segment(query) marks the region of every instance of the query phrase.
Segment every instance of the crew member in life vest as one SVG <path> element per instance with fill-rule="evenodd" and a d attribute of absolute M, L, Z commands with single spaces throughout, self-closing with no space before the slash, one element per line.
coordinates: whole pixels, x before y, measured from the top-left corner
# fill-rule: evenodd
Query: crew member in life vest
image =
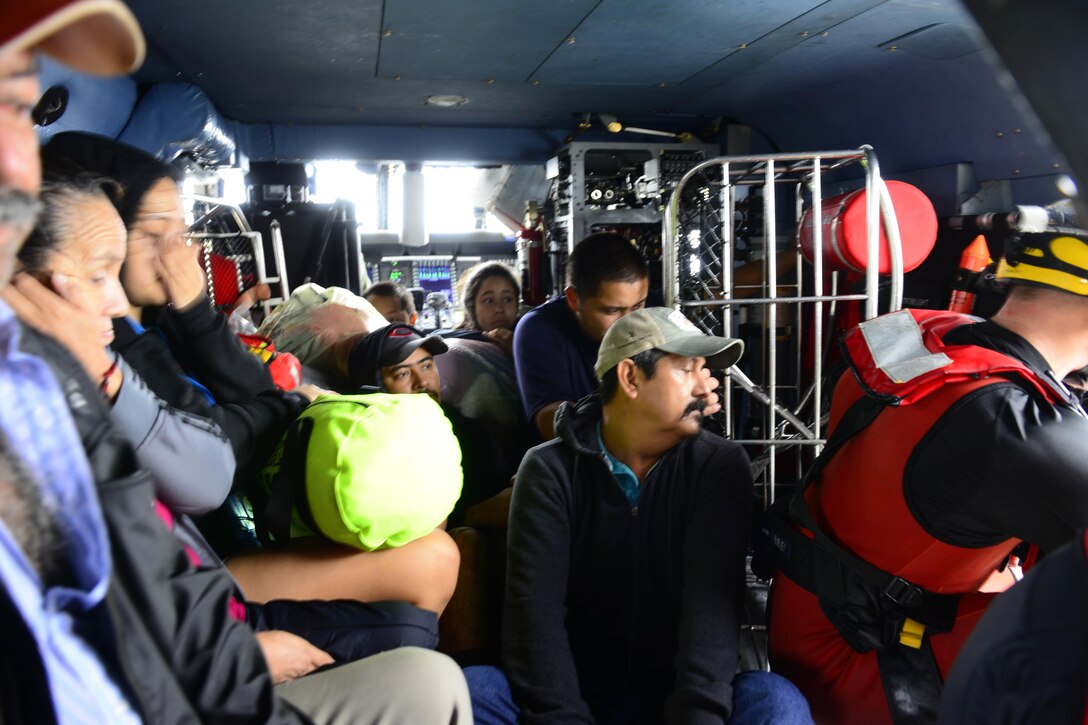
<path fill-rule="evenodd" d="M 993 596 L 978 589 L 1024 541 L 1045 553 L 1072 539 L 1088 523 L 1088 421 L 1077 400 L 1061 382 L 1068 373 L 1088 365 L 1088 231 L 1064 229 L 1013 239 L 996 275 L 1010 290 L 1005 304 L 989 322 L 947 311 L 903 310 L 866 321 L 847 333 L 843 346 L 853 373 L 842 377 L 833 396 L 828 445 L 787 510 L 772 511 L 765 529 L 778 552 L 780 569 L 772 584 L 769 626 L 772 668 L 796 683 L 809 700 L 817 723 L 927 722 L 935 720 L 942 682 L 963 643 Z"/>

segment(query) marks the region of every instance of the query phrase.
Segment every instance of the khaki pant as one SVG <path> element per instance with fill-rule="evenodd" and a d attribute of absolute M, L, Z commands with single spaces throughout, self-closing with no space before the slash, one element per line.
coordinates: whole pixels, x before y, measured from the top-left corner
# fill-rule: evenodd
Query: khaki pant
<path fill-rule="evenodd" d="M 459 667 L 445 655 L 419 648 L 405 647 L 389 651 L 275 686 L 277 694 L 318 724 L 421 725 L 472 725 L 472 712 L 466 683 Z"/>

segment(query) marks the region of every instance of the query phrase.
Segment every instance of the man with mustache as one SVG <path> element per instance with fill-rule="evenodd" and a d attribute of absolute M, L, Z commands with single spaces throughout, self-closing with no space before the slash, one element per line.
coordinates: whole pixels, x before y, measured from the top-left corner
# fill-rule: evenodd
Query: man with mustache
<path fill-rule="evenodd" d="M 637 310 L 617 320 L 604 335 L 595 367 L 600 392 L 560 408 L 556 418 L 557 439 L 530 450 L 519 469 L 511 503 L 503 644 L 504 662 L 522 722 L 604 723 L 709 722 L 807 722 L 807 705 L 790 683 L 767 672 L 736 674 L 745 562 L 752 509 L 752 474 L 744 449 L 702 429 L 702 418 L 721 409 L 710 369 L 727 369 L 739 360 L 744 345 L 738 340 L 704 335 L 679 312 L 664 307 Z"/>

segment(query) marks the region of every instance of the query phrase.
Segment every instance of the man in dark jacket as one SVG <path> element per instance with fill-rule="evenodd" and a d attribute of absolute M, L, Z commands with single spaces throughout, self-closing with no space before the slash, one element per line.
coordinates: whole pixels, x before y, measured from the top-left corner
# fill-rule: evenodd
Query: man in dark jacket
<path fill-rule="evenodd" d="M 1014 725 L 1041 723 L 1082 725 L 1088 716 L 1088 595 L 1088 531 L 1080 531 L 1074 540 L 1042 560 L 1021 582 L 995 598 L 959 654 L 947 680 L 939 708 L 939 724 L 948 725 L 972 722 L 998 722 Z"/>
<path fill-rule="evenodd" d="M 752 511 L 752 473 L 742 447 L 701 429 L 702 418 L 720 409 L 711 370 L 731 367 L 742 353 L 741 341 L 704 335 L 676 310 L 651 307 L 620 318 L 603 337 L 596 366 L 601 392 L 562 407 L 557 418 L 558 438 L 529 451 L 518 473 L 511 506 L 503 654 L 522 722 L 677 723 L 724 723 L 736 715 L 739 720 L 783 723 L 808 722 L 807 705 L 789 682 L 767 672 L 736 674 L 745 559 Z"/>

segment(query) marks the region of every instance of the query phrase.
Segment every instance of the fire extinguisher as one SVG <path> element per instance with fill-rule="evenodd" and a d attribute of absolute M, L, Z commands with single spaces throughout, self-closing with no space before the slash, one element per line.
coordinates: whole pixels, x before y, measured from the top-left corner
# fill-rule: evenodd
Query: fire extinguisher
<path fill-rule="evenodd" d="M 543 231 L 539 229 L 530 229 L 523 227 L 518 231 L 517 240 L 518 259 L 522 282 L 522 299 L 529 305 L 538 305 L 544 302 L 546 298 L 546 292 L 543 288 Z"/>

